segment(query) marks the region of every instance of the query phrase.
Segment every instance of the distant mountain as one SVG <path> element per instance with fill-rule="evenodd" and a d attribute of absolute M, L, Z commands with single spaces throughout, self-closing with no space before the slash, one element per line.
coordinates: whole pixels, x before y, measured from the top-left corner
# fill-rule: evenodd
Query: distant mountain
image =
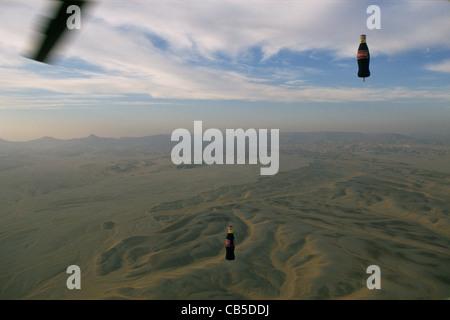
<path fill-rule="evenodd" d="M 413 133 L 415 134 L 411 134 L 410 136 L 417 139 L 426 140 L 441 141 L 445 141 L 450 142 L 450 135 L 444 135 L 425 133 Z"/>
<path fill-rule="evenodd" d="M 403 135 L 390 133 L 382 134 L 366 134 L 355 132 L 315 132 L 303 133 L 296 132 L 292 133 L 280 133 L 280 142 L 290 143 L 311 144 L 328 144 L 369 143 L 387 144 L 412 143 L 418 143 L 417 139 Z"/>
<path fill-rule="evenodd" d="M 64 153 L 76 153 L 89 151 L 100 152 L 117 152 L 124 153 L 150 151 L 154 150 L 163 151 L 170 151 L 176 142 L 171 141 L 171 136 L 168 134 L 140 137 L 104 138 L 93 135 L 83 138 L 79 138 L 67 140 L 61 140 L 50 137 L 46 137 L 26 142 L 9 142 L 0 138 L 0 151 L 28 149 L 45 152 L 51 150 L 57 150 Z M 427 136 L 422 134 L 416 137 L 390 133 L 382 134 L 366 134 L 355 132 L 280 132 L 280 145 L 287 144 L 324 145 L 330 145 L 368 143 L 387 145 L 428 143 L 446 144 L 450 142 L 450 137 L 431 135 Z"/>
<path fill-rule="evenodd" d="M 19 152 L 27 150 L 35 152 L 56 154 L 64 156 L 69 156 L 87 152 L 104 153 L 111 153 L 128 154 L 157 151 L 170 152 L 173 145 L 169 135 L 160 135 L 137 138 L 104 138 L 93 135 L 87 137 L 65 140 L 56 139 L 51 137 L 47 137 L 25 142 L 10 142 L 3 140 L 0 141 L 0 153 L 11 152 Z"/>
<path fill-rule="evenodd" d="M 44 137 L 37 139 L 29 141 L 29 142 L 40 143 L 52 143 L 58 141 L 63 141 L 52 137 L 45 136 L 47 137 Z"/>
<path fill-rule="evenodd" d="M 43 137 L 41 138 L 25 142 L 18 142 L 25 146 L 33 147 L 43 147 L 52 146 L 52 147 L 56 146 L 60 146 L 64 144 L 64 140 L 60 140 L 52 137 Z"/>

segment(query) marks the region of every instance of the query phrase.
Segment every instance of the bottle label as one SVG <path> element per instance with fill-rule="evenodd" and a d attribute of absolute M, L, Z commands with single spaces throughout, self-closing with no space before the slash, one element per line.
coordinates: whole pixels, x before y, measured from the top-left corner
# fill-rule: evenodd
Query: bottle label
<path fill-rule="evenodd" d="M 235 241 L 234 239 L 231 244 L 231 241 L 228 239 L 225 240 L 225 245 L 226 247 L 235 246 Z"/>
<path fill-rule="evenodd" d="M 369 56 L 369 52 L 366 50 L 359 50 L 357 54 L 357 59 L 367 59 Z"/>

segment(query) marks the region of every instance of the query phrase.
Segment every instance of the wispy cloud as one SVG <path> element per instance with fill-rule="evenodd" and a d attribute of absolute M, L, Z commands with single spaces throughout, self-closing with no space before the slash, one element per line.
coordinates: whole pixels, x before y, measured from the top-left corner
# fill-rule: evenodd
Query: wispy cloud
<path fill-rule="evenodd" d="M 450 59 L 448 59 L 440 62 L 429 64 L 425 66 L 425 69 L 432 71 L 442 72 L 446 73 L 450 73 Z"/>

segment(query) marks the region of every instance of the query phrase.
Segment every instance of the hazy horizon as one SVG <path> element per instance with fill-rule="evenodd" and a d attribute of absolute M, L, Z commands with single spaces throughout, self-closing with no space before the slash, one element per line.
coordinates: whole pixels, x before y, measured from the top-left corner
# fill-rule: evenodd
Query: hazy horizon
<path fill-rule="evenodd" d="M 428 132 L 414 132 L 410 133 L 390 132 L 389 131 L 383 132 L 372 132 L 350 131 L 339 131 L 320 130 L 316 131 L 280 131 L 280 135 L 287 134 L 319 134 L 323 133 L 338 134 L 340 133 L 345 134 L 361 134 L 370 136 L 385 135 L 399 135 L 411 138 L 426 139 L 446 139 L 450 137 L 450 134 L 439 134 Z M 10 140 L 0 136 L 0 141 L 4 141 L 13 143 L 16 142 L 31 142 L 44 139 L 53 139 L 61 141 L 66 141 L 86 139 L 91 137 L 95 137 L 101 139 L 113 139 L 117 140 L 122 139 L 135 139 L 159 136 L 169 136 L 172 134 L 167 132 L 168 133 L 158 133 L 143 135 L 136 135 L 132 136 L 130 135 L 104 136 L 91 133 L 87 135 L 64 138 L 49 135 L 36 137 L 35 138 L 20 140 Z M 237 127 L 228 129 L 243 129 L 244 131 L 249 128 L 242 128 Z M 252 128 L 256 130 L 260 128 Z M 167 142 L 171 142 L 169 138 Z M 192 130 L 187 129 L 192 133 Z"/>

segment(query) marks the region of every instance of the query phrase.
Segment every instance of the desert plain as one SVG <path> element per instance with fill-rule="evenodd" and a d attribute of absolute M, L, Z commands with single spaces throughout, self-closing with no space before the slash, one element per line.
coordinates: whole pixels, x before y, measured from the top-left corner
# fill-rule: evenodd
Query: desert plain
<path fill-rule="evenodd" d="M 260 176 L 260 165 L 173 165 L 170 156 L 172 144 L 169 135 L 116 139 L 91 136 L 82 139 L 64 140 L 44 138 L 28 142 L 12 142 L 0 140 L 0 299 L 369 299 L 450 299 L 450 141 L 423 139 L 391 134 L 323 133 L 281 133 L 280 138 L 280 171 L 274 176 Z M 224 242 L 228 225 L 233 225 L 236 239 L 235 261 L 226 261 Z M 75 264 L 81 269 L 81 290 L 68 290 L 66 268 Z M 367 288 L 367 268 L 372 265 L 380 266 L 381 289 Z"/>

